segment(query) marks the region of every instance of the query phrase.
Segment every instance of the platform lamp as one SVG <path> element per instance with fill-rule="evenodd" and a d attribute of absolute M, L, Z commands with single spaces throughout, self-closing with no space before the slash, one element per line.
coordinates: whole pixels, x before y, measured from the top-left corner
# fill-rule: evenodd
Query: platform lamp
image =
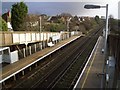
<path fill-rule="evenodd" d="M 86 9 L 95 9 L 106 8 L 106 19 L 105 32 L 105 36 L 104 49 L 105 60 L 106 60 L 107 52 L 107 45 L 108 31 L 108 4 L 105 5 L 107 6 L 94 5 L 92 5 L 88 4 L 83 7 Z M 102 86 L 100 87 L 103 87 L 103 85 L 101 83 Z"/>
<path fill-rule="evenodd" d="M 42 17 L 40 15 L 39 20 L 39 26 L 40 38 L 40 42 L 41 40 L 41 36 L 42 28 L 41 21 Z"/>
<path fill-rule="evenodd" d="M 67 19 L 67 31 L 69 34 L 68 38 L 69 36 L 70 38 L 70 26 L 69 25 L 72 18 L 71 17 Z"/>
<path fill-rule="evenodd" d="M 94 5 L 88 5 L 90 4 L 84 6 L 85 9 L 93 9 L 106 8 L 106 19 L 105 32 L 105 39 L 104 52 L 106 56 L 107 50 L 107 43 L 108 31 L 108 4 L 105 5 L 107 6 Z"/>

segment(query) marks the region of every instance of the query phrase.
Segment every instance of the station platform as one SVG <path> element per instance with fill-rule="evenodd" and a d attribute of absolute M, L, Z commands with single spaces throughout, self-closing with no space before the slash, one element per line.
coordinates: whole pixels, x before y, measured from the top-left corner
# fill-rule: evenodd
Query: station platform
<path fill-rule="evenodd" d="M 104 53 L 102 53 L 102 48 L 104 48 L 104 38 L 101 36 L 100 36 L 90 56 L 80 76 L 79 75 L 79 80 L 78 78 L 76 85 L 75 83 L 74 89 L 78 89 L 78 88 L 82 89 L 89 88 L 94 88 L 98 89 L 96 88 L 101 88 L 102 82 L 102 78 L 104 66 L 104 62 L 105 64 L 104 60 L 105 56 L 104 58 Z"/>
<path fill-rule="evenodd" d="M 10 64 L 2 68 L 1 67 L 2 74 L 0 74 L 0 80 L 1 78 L 0 83 L 1 83 L 13 76 L 14 76 L 21 71 L 25 69 L 33 64 L 34 64 L 40 60 L 54 52 L 59 49 L 73 41 L 82 36 L 80 35 L 78 36 L 73 36 L 67 39 L 63 40 L 59 42 L 55 45 L 52 47 L 48 47 L 37 52 L 33 54 L 18 61 L 12 64 Z"/>

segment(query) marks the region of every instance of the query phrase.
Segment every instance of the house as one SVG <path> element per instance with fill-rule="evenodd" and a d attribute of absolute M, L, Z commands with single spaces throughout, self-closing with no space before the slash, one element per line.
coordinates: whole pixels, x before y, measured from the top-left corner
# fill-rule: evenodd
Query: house
<path fill-rule="evenodd" d="M 58 20 L 62 18 L 58 16 L 50 16 L 47 21 L 51 23 L 55 23 L 60 22 Z"/>
<path fill-rule="evenodd" d="M 8 31 L 9 30 L 13 30 L 12 26 L 10 22 L 7 22 Z"/>
<path fill-rule="evenodd" d="M 11 13 L 8 9 L 8 12 L 4 13 L 2 16 L 2 17 L 6 22 L 10 22 L 11 20 Z"/>
<path fill-rule="evenodd" d="M 11 13 L 8 9 L 8 12 L 4 13 L 2 16 L 2 18 L 6 21 L 8 29 L 8 31 L 12 31 L 13 29 L 11 23 Z"/>

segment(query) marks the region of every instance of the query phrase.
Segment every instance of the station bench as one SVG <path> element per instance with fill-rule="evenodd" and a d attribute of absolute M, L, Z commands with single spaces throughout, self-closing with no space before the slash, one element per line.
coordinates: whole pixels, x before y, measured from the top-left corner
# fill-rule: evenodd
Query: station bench
<path fill-rule="evenodd" d="M 46 44 L 50 47 L 54 46 L 55 45 L 51 42 L 50 42 Z"/>

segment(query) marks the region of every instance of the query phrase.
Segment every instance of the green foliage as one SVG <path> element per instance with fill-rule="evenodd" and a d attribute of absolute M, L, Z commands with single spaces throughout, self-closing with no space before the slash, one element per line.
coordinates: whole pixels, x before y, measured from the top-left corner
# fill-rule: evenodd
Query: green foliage
<path fill-rule="evenodd" d="M 86 30 L 88 31 L 92 28 L 92 24 L 90 20 L 86 19 L 83 23 L 83 25 L 84 25 Z"/>
<path fill-rule="evenodd" d="M 109 24 L 111 28 L 111 30 L 117 30 L 118 28 L 117 29 L 118 25 L 118 20 L 111 18 L 109 20 Z"/>
<path fill-rule="evenodd" d="M 26 16 L 28 12 L 28 8 L 24 2 L 21 2 L 17 3 L 13 5 L 12 6 L 11 15 L 12 13 L 11 19 L 11 23 L 14 31 L 22 30 L 21 29 L 22 25 L 24 21 L 24 19 Z"/>
<path fill-rule="evenodd" d="M 5 14 L 2 14 L 2 19 L 4 19 L 7 23 L 7 13 L 3 13 Z"/>
<path fill-rule="evenodd" d="M 67 27 L 63 24 L 56 23 L 52 23 L 50 24 L 45 26 L 45 30 L 48 31 L 54 32 L 58 32 L 62 30 L 65 30 L 66 28 Z"/>
<path fill-rule="evenodd" d="M 79 29 L 83 34 L 86 34 L 87 33 L 84 25 L 82 24 L 80 24 Z"/>
<path fill-rule="evenodd" d="M 95 20 L 99 25 L 100 20 L 98 15 L 95 16 Z"/>
<path fill-rule="evenodd" d="M 57 30 L 57 25 L 55 24 L 50 24 L 50 28 L 49 28 L 51 32 L 53 32 L 57 31 L 56 28 Z"/>
<path fill-rule="evenodd" d="M 85 21 L 81 22 L 79 28 L 81 29 L 79 30 L 83 32 L 82 33 L 86 34 L 90 32 L 89 31 L 93 30 L 97 30 L 95 29 L 98 28 L 100 26 L 101 22 L 97 23 L 95 19 L 96 18 L 85 18 Z"/>
<path fill-rule="evenodd" d="M 114 33 L 115 34 L 119 34 L 120 36 L 120 20 L 114 19 L 115 18 L 110 18 L 109 21 L 110 30 L 112 34 Z"/>
<path fill-rule="evenodd" d="M 7 24 L 0 16 L 0 31 L 7 31 L 8 29 L 7 28 Z"/>

